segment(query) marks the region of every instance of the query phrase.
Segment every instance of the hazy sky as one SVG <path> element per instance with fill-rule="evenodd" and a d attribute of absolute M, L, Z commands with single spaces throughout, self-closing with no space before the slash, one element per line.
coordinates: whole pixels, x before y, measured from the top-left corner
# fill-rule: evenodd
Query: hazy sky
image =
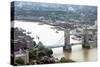
<path fill-rule="evenodd" d="M 54 3 L 61 3 L 68 4 L 72 4 L 85 5 L 94 5 L 95 6 L 99 4 L 99 0 L 10 0 L 13 1 L 26 1 L 37 2 L 41 2 Z"/>

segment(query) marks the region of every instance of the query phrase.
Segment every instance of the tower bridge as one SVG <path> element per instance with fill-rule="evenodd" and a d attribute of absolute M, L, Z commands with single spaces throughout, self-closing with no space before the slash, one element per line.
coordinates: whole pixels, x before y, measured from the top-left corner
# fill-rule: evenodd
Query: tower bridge
<path fill-rule="evenodd" d="M 90 35 L 93 35 L 91 38 L 94 38 L 95 35 L 98 35 L 96 34 L 97 30 L 96 28 L 89 28 L 85 27 L 87 28 L 83 29 L 83 33 L 81 34 L 82 38 L 81 37 L 82 41 L 81 39 L 82 42 L 78 43 L 70 43 L 70 30 L 69 29 L 65 29 L 64 33 L 65 41 L 65 46 L 64 44 L 63 49 L 67 51 L 71 51 L 72 50 L 72 46 L 75 45 L 82 45 L 82 48 L 86 48 L 87 49 L 91 48 L 91 46 L 93 43 L 96 47 L 97 45 L 97 40 L 96 39 L 92 41 L 89 40 L 90 38 Z M 90 34 L 90 32 L 91 32 L 91 33 Z M 72 35 L 72 34 L 71 33 L 71 35 Z M 96 38 L 97 38 L 97 37 L 96 36 Z"/>
<path fill-rule="evenodd" d="M 63 23 L 53 23 L 43 22 L 43 24 L 46 24 L 54 26 L 53 29 L 57 29 L 59 32 L 59 30 L 63 30 L 64 32 L 64 39 L 65 41 L 64 46 L 55 46 L 51 48 L 62 47 L 63 47 L 63 50 L 70 51 L 72 50 L 72 46 L 77 45 L 82 45 L 82 48 L 86 48 L 87 49 L 91 48 L 91 44 L 95 44 L 96 47 L 97 43 L 97 40 L 91 42 L 89 39 L 90 39 L 90 36 L 91 35 L 95 36 L 96 34 L 97 36 L 97 30 L 96 26 L 93 25 L 93 26 L 88 27 L 87 25 L 83 26 L 81 24 L 77 25 L 79 24 L 70 24 L 69 22 Z M 82 37 L 81 40 L 83 42 L 79 43 L 70 43 L 70 36 L 73 35 L 78 35 L 78 34 Z M 79 26 L 83 29 L 82 32 L 84 33 L 75 33 L 77 34 L 73 33 L 70 33 L 70 30 L 77 29 L 78 27 Z M 93 37 L 91 37 L 91 38 L 95 38 Z M 97 37 L 96 36 L 96 38 L 97 38 Z"/>

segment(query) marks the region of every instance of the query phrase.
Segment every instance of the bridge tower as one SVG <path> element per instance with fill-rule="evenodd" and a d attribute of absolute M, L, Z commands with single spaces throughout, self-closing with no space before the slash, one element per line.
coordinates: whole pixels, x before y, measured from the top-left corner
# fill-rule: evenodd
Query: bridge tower
<path fill-rule="evenodd" d="M 90 49 L 88 48 L 90 48 L 89 39 L 89 35 L 87 27 L 86 29 L 84 29 L 83 35 L 82 48 Z"/>
<path fill-rule="evenodd" d="M 65 46 L 64 44 L 63 50 L 70 52 L 72 51 L 72 49 L 70 43 L 70 30 L 69 29 L 65 29 L 64 32 L 65 42 Z"/>

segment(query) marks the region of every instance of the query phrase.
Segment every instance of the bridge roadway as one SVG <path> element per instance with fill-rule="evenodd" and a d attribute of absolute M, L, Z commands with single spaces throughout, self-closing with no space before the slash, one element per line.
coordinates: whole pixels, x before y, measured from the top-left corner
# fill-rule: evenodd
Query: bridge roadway
<path fill-rule="evenodd" d="M 46 46 L 49 48 L 53 48 L 64 47 L 64 45 L 61 45 L 57 46 Z M 78 45 L 82 45 L 82 43 L 72 43 L 69 45 L 73 46 Z M 94 41 L 93 41 L 88 42 L 92 45 L 90 46 L 96 46 Z"/>

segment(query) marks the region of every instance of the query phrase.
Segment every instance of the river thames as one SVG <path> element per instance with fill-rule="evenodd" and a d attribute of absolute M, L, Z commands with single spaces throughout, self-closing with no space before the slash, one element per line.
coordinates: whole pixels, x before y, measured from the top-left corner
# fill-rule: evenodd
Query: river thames
<path fill-rule="evenodd" d="M 44 24 L 42 25 L 38 25 L 40 24 L 32 22 L 18 21 L 14 21 L 14 27 L 16 27 L 24 29 L 29 32 L 31 32 L 31 34 L 27 34 L 27 35 L 31 35 L 29 36 L 36 38 L 34 39 L 36 42 L 37 44 L 39 40 L 38 41 L 37 36 L 39 36 L 40 40 L 44 45 L 45 46 L 47 47 L 56 46 L 54 47 L 59 46 L 64 46 L 64 31 L 59 31 L 59 33 L 56 33 L 57 30 L 55 29 L 51 29 L 52 26 Z M 81 62 L 82 60 L 82 62 L 85 61 L 96 61 L 97 59 L 97 48 L 86 49 L 82 49 L 82 45 L 74 45 L 76 46 L 72 46 L 72 52 L 63 51 L 63 47 L 52 48 L 53 52 L 53 56 L 56 58 L 60 59 L 61 57 L 65 57 L 67 59 L 71 59 L 75 61 Z M 69 42 L 79 42 L 77 41 L 69 40 L 71 41 Z"/>

